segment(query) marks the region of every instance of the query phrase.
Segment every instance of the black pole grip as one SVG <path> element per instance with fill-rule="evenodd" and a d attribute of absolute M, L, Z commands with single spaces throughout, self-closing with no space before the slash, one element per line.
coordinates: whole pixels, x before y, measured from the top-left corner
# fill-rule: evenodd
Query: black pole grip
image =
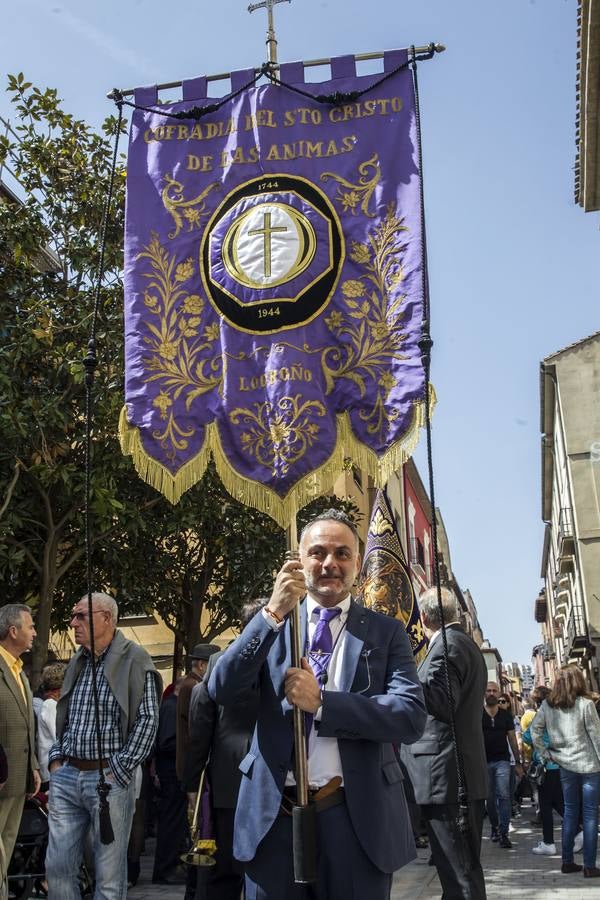
<path fill-rule="evenodd" d="M 294 806 L 292 810 L 292 828 L 293 850 L 294 882 L 300 884 L 311 884 L 317 881 L 316 836 L 316 809 L 314 803 L 306 806 Z"/>

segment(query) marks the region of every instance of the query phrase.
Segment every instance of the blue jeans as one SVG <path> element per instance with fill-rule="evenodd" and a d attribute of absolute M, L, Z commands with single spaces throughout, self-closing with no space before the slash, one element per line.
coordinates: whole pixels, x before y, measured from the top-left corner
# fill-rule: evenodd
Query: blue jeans
<path fill-rule="evenodd" d="M 566 863 L 573 863 L 573 841 L 578 828 L 580 813 L 581 797 L 583 801 L 583 807 L 582 811 L 584 840 L 583 847 L 583 863 L 585 867 L 592 868 L 596 866 L 597 845 L 598 837 L 598 805 L 600 797 L 600 772 L 585 774 L 577 773 L 561 768 L 560 773 L 564 803 L 564 814 L 562 826 L 562 860 Z"/>
<path fill-rule="evenodd" d="M 112 781 L 109 795 L 110 817 L 115 839 L 111 844 L 105 845 L 100 842 L 98 810 L 99 800 L 96 788 L 98 777 L 98 771 L 81 771 L 69 765 L 63 765 L 51 774 L 49 794 L 49 840 L 46 859 L 46 870 L 49 900 L 81 900 L 78 877 L 82 861 L 86 834 L 90 833 L 95 872 L 95 885 L 94 900 L 125 900 L 127 892 L 127 849 L 135 801 L 134 782 L 125 789 Z"/>
<path fill-rule="evenodd" d="M 493 828 L 499 828 L 501 834 L 508 835 L 511 811 L 510 778 L 510 762 L 506 759 L 487 763 L 489 782 L 489 793 L 486 805 L 487 812 L 490 823 Z"/>

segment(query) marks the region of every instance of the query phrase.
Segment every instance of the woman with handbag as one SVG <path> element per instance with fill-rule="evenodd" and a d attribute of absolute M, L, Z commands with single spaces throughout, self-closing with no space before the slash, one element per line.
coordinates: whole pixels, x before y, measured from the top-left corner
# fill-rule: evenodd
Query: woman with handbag
<path fill-rule="evenodd" d="M 593 701 L 588 694 L 583 674 L 577 665 L 567 665 L 558 670 L 552 691 L 542 704 L 530 727 L 534 748 L 546 766 L 546 779 L 548 775 L 548 762 L 558 764 L 564 802 L 564 812 L 562 830 L 562 872 L 566 874 L 580 872 L 582 867 L 574 862 L 574 842 L 578 825 L 582 796 L 583 800 L 583 877 L 600 877 L 600 869 L 596 867 L 598 828 L 598 805 L 600 798 L 600 720 Z M 543 739 L 547 733 L 547 745 Z"/>
<path fill-rule="evenodd" d="M 527 776 L 532 784 L 537 790 L 540 816 L 542 825 L 543 840 L 533 847 L 531 852 L 538 855 L 555 855 L 557 851 L 554 838 L 553 810 L 563 818 L 564 814 L 564 805 L 560 777 L 559 766 L 549 760 L 544 763 L 534 749 Z M 524 744 L 532 747 L 531 730 L 529 726 L 522 734 L 522 739 Z M 583 842 L 583 834 L 579 833 L 575 839 L 575 852 L 581 849 Z M 548 746 L 548 734 L 544 731 L 543 739 L 546 747 Z"/>

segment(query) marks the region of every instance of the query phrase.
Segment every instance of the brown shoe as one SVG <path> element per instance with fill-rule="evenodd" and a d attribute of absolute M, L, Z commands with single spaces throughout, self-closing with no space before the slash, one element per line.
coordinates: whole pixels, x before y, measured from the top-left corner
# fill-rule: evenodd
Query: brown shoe
<path fill-rule="evenodd" d="M 580 865 L 575 863 L 562 863 L 561 870 L 562 874 L 569 874 L 574 873 L 581 872 L 584 867 Z"/>
<path fill-rule="evenodd" d="M 600 877 L 600 868 L 594 867 L 584 867 L 583 872 L 585 878 L 589 878 Z"/>

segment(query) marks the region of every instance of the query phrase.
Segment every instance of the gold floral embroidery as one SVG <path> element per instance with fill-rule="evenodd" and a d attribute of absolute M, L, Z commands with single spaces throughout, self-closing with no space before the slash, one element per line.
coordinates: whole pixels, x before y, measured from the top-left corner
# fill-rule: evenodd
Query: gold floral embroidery
<path fill-rule="evenodd" d="M 153 434 L 164 449 L 168 448 L 167 457 L 174 459 L 177 451 L 187 448 L 187 438 L 193 433 L 182 430 L 177 423 L 172 406 L 183 393 L 187 412 L 195 399 L 221 384 L 222 376 L 221 356 L 213 345 L 219 334 L 214 323 L 206 324 L 202 337 L 203 316 L 206 312 L 206 302 L 200 295 L 189 291 L 186 284 L 196 272 L 193 260 L 189 258 L 180 263 L 162 246 L 156 233 L 152 233 L 150 241 L 137 258 L 150 261 L 149 271 L 143 273 L 149 282 L 144 294 L 144 304 L 152 318 L 145 321 L 147 335 L 144 339 L 148 352 L 144 359 L 147 383 L 157 382 L 161 390 L 152 403 L 160 411 L 161 419 L 167 420 L 167 411 L 171 410 L 165 431 Z"/>
<path fill-rule="evenodd" d="M 241 424 L 247 428 L 241 435 L 242 448 L 260 464 L 271 469 L 273 475 L 286 474 L 292 465 L 304 456 L 306 452 L 314 443 L 321 428 L 313 421 L 314 417 L 322 417 L 326 415 L 326 409 L 320 401 L 306 401 L 301 403 L 301 394 L 294 397 L 288 396 L 282 397 L 275 405 L 268 401 L 252 404 L 252 408 L 236 408 L 228 415 L 233 425 Z"/>
<path fill-rule="evenodd" d="M 350 257 L 366 271 L 359 278 L 349 279 L 341 284 L 341 293 L 345 299 L 346 313 L 332 312 L 324 321 L 340 341 L 338 346 L 323 349 L 321 359 L 327 393 L 332 392 L 336 379 L 345 378 L 356 384 L 363 398 L 367 392 L 367 379 L 373 379 L 377 388 L 372 408 L 358 413 L 368 423 L 367 431 L 384 439 L 386 427 L 398 418 L 399 410 L 386 408 L 385 402 L 397 382 L 389 370 L 392 361 L 402 357 L 401 352 L 405 337 L 400 328 L 404 295 L 398 293 L 398 288 L 404 276 L 400 258 L 403 248 L 399 234 L 408 230 L 396 213 L 391 203 L 385 217 L 369 234 L 367 243 L 353 242 Z"/>
<path fill-rule="evenodd" d="M 365 285 L 359 280 L 350 279 L 344 282 L 342 286 L 342 292 L 345 297 L 350 298 L 357 298 L 365 296 Z"/>
<path fill-rule="evenodd" d="M 374 536 L 380 536 L 388 533 L 393 534 L 393 527 L 389 520 L 385 517 L 378 507 L 375 514 L 372 518 L 369 527 L 369 533 Z"/>
<path fill-rule="evenodd" d="M 183 194 L 183 184 L 167 174 L 164 178 L 166 185 L 161 195 L 164 206 L 171 216 L 175 224 L 175 229 L 167 235 L 171 240 L 178 236 L 184 223 L 184 217 L 187 222 L 190 232 L 195 227 L 200 227 L 202 216 L 207 216 L 209 212 L 206 208 L 206 198 L 211 190 L 219 186 L 218 182 L 211 183 L 196 197 L 186 201 Z"/>
<path fill-rule="evenodd" d="M 153 401 L 153 405 L 159 409 L 161 414 L 161 419 L 167 420 L 167 416 L 166 412 L 168 408 L 172 406 L 172 401 L 168 394 L 167 394 L 162 391 L 161 390 L 159 394 Z"/>
<path fill-rule="evenodd" d="M 214 341 L 218 339 L 220 335 L 219 325 L 215 321 L 207 326 L 204 330 L 204 336 L 206 340 L 210 342 Z"/>
<path fill-rule="evenodd" d="M 326 172 L 321 175 L 321 180 L 326 181 L 331 178 L 340 185 L 335 199 L 341 204 L 344 213 L 350 211 L 352 215 L 356 214 L 360 204 L 360 210 L 369 218 L 373 218 L 376 214 L 368 209 L 371 197 L 381 177 L 381 173 L 378 161 L 378 155 L 376 152 L 369 160 L 365 161 L 358 166 L 359 182 L 354 184 L 336 173 Z M 369 170 L 373 170 L 373 174 L 369 176 Z"/>
<path fill-rule="evenodd" d="M 204 300 L 199 296 L 195 294 L 192 294 L 185 298 L 183 305 L 183 311 L 192 315 L 200 315 L 204 307 Z"/>
<path fill-rule="evenodd" d="M 351 248 L 350 256 L 352 260 L 358 264 L 364 265 L 370 261 L 370 254 L 368 245 L 353 240 L 351 244 Z"/>
<path fill-rule="evenodd" d="M 175 461 L 178 452 L 186 450 L 188 446 L 188 438 L 194 434 L 193 428 L 188 431 L 181 429 L 175 421 L 173 412 L 171 412 L 165 429 L 162 433 L 157 429 L 152 432 L 153 438 L 159 441 L 161 447 L 165 452 L 167 457 L 171 462 Z M 161 418 L 166 418 L 166 416 L 161 416 Z"/>
<path fill-rule="evenodd" d="M 411 638 L 413 642 L 413 646 L 417 646 L 423 642 L 425 636 L 423 630 L 421 622 L 417 618 L 417 621 L 412 625 L 411 630 L 412 633 Z"/>

